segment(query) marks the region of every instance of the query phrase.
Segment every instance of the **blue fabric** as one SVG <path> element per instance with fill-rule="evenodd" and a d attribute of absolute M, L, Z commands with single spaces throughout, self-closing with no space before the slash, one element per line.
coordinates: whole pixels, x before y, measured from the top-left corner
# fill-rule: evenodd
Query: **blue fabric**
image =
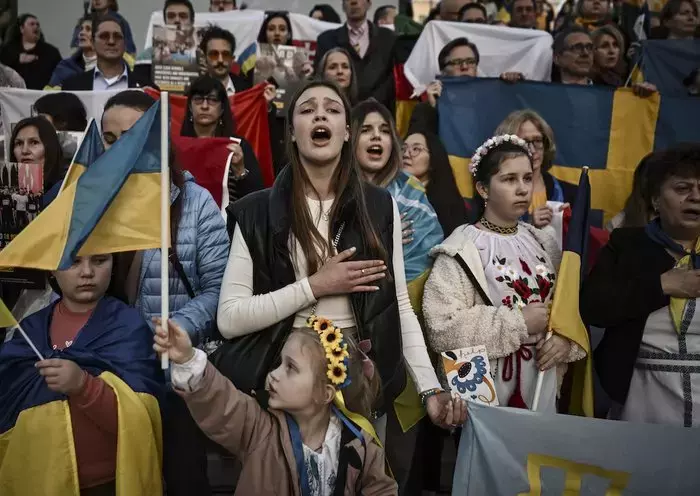
<path fill-rule="evenodd" d="M 564 194 L 560 183 L 558 179 L 551 175 L 553 181 L 553 185 L 551 197 L 552 198 L 548 198 L 549 201 L 564 202 Z"/>
<path fill-rule="evenodd" d="M 700 268 L 700 255 L 694 249 L 692 252 L 688 252 L 683 246 L 672 239 L 661 227 L 659 218 L 656 218 L 646 225 L 645 232 L 650 239 L 673 253 L 681 257 L 686 255 L 690 255 L 690 259 L 693 269 Z"/>
<path fill-rule="evenodd" d="M 184 198 L 177 236 L 177 254 L 189 281 L 196 295 L 195 299 L 190 298 L 178 274 L 171 264 L 169 270 L 169 303 L 171 316 L 190 336 L 195 345 L 201 342 L 202 338 L 209 337 L 215 325 L 220 288 L 227 262 L 230 243 L 223 218 L 215 202 L 207 190 L 197 185 L 189 173 L 185 173 Z M 160 280 L 160 271 L 161 261 L 160 250 L 148 250 L 144 252 L 136 304 L 145 320 L 152 326 L 151 318 L 160 316 L 161 285 Z M 172 201 L 181 193 L 173 186 Z"/>
<path fill-rule="evenodd" d="M 62 351 L 53 350 L 49 338 L 50 322 L 56 302 L 26 318 L 20 324 L 44 358 L 59 358 L 73 361 L 92 375 L 97 376 L 106 371 L 113 373 L 125 382 L 133 391 L 147 393 L 161 400 L 164 393 L 164 377 L 152 345 L 152 333 L 138 312 L 115 298 L 105 297 L 98 304 L 89 320 L 79 332 L 72 345 Z M 37 357 L 20 333 L 16 332 L 13 338 L 0 349 L 0 434 L 13 427 L 20 411 L 57 400 L 64 400 L 67 396 L 50 391 L 34 365 L 37 361 Z"/>
<path fill-rule="evenodd" d="M 670 96 L 688 96 L 687 88 L 683 85 L 683 81 L 692 71 L 700 66 L 700 40 L 694 39 L 692 40 L 646 40 L 641 43 L 641 68 L 645 80 L 656 85 L 663 98 Z"/>
<path fill-rule="evenodd" d="M 416 178 L 400 170 L 396 178 L 389 185 L 387 189 L 396 202 L 400 214 L 407 214 L 407 220 L 412 220 L 414 232 L 413 239 L 408 245 L 403 245 L 404 260 L 407 282 L 411 282 L 432 266 L 432 260 L 429 254 L 429 250 L 444 240 L 444 234 L 435 212 L 428 200 L 423 186 Z"/>
<path fill-rule="evenodd" d="M 85 71 L 84 64 L 82 60 L 82 52 L 79 50 L 71 56 L 60 61 L 55 68 L 50 80 L 47 86 L 61 86 L 63 82 L 72 77 Z"/>
<path fill-rule="evenodd" d="M 136 48 L 130 26 L 126 19 L 118 13 L 110 10 L 107 14 L 116 18 L 117 18 L 122 28 L 125 39 L 125 48 L 127 53 L 136 54 Z M 77 48 L 80 29 L 80 25 L 77 25 L 74 30 L 70 48 Z"/>
<path fill-rule="evenodd" d="M 290 414 L 285 414 L 286 419 L 288 426 L 294 455 L 301 488 L 301 492 L 302 496 L 312 496 L 309 483 L 308 476 L 306 469 L 303 451 L 303 445 L 300 431 L 297 424 Z"/>

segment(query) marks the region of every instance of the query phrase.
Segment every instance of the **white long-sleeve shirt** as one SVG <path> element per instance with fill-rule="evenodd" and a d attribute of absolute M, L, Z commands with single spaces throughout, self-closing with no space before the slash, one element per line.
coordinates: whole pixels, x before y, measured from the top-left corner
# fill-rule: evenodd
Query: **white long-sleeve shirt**
<path fill-rule="evenodd" d="M 266 294 L 253 295 L 253 262 L 248 248 L 240 229 L 236 225 L 228 262 L 221 287 L 217 319 L 218 328 L 223 336 L 230 339 L 262 330 L 295 314 L 294 327 L 304 327 L 314 305 L 317 301 L 309 284 L 306 260 L 298 242 L 291 236 L 289 242 L 290 248 L 294 250 L 293 263 L 297 282 Z M 411 376 L 419 392 L 441 386 L 430 361 L 420 325 L 410 303 L 405 276 L 400 215 L 396 204 L 392 199 L 394 220 L 392 262 L 400 319 L 404 356 Z M 349 295 L 340 295 L 321 298 L 315 313 L 333 321 L 336 326 L 343 328 L 356 326 Z M 317 223 L 317 229 L 325 237 L 328 231 L 328 219 L 323 215 L 331 208 L 332 200 L 322 201 L 308 199 L 310 212 Z"/>

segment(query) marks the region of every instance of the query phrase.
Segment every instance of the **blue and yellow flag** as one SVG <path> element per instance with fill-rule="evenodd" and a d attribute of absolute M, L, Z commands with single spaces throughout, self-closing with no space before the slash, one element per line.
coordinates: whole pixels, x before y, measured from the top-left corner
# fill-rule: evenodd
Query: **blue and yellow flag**
<path fill-rule="evenodd" d="M 579 297 L 581 284 L 585 273 L 584 267 L 586 258 L 589 227 L 590 201 L 590 184 L 588 178 L 588 168 L 583 168 L 563 249 L 562 260 L 559 269 L 548 326 L 548 330 L 556 333 L 574 342 L 586 352 L 586 359 L 572 364 L 574 377 L 571 400 L 570 413 L 592 417 L 594 413 L 591 346 L 589 335 L 580 315 L 579 308 Z"/>
<path fill-rule="evenodd" d="M 622 209 L 631 189 L 633 173 L 641 159 L 647 154 L 683 141 L 700 142 L 700 127 L 695 116 L 700 115 L 700 99 L 655 94 L 648 98 L 641 98 L 634 95 L 631 89 L 529 82 L 510 84 L 496 79 L 446 78 L 443 82 L 443 92 L 438 104 L 440 136 L 447 150 L 458 186 L 464 197 L 472 197 L 471 175 L 468 170 L 469 161 L 475 149 L 493 134 L 496 128 L 512 111 L 530 108 L 539 113 L 553 129 L 557 149 L 552 173 L 561 180 L 577 184 L 582 166 L 590 166 L 591 204 L 591 224 L 598 226 L 610 219 Z"/>
<path fill-rule="evenodd" d="M 89 124 L 86 132 L 75 154 L 67 172 L 61 187 L 61 191 L 71 184 L 77 181 L 84 171 L 99 158 L 105 151 L 99 129 L 96 121 L 92 119 Z"/>
<path fill-rule="evenodd" d="M 23 320 L 22 328 L 44 357 L 71 360 L 88 373 L 105 381 L 115 394 L 118 408 L 116 480 L 116 496 L 149 495 L 162 494 L 162 432 L 159 402 L 164 394 L 164 377 L 152 347 L 152 332 L 136 310 L 113 298 L 102 298 L 89 320 L 70 346 L 61 351 L 54 350 L 49 339 L 50 320 L 56 303 Z M 80 496 L 79 481 L 69 401 L 65 395 L 51 391 L 35 366 L 36 356 L 27 342 L 18 334 L 0 349 L 0 478 L 0 495 Z"/>
<path fill-rule="evenodd" d="M 106 152 L 86 168 L 74 164 L 62 190 L 53 202 L 8 245 L 0 253 L 0 266 L 32 268 L 46 270 L 67 269 L 77 255 L 85 256 L 97 254 L 160 248 L 161 145 L 160 102 L 157 102 Z"/>

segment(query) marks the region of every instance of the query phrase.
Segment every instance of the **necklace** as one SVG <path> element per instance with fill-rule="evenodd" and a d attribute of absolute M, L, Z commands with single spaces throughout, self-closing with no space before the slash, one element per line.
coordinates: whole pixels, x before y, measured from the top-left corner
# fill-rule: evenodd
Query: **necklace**
<path fill-rule="evenodd" d="M 515 226 L 507 227 L 503 227 L 490 222 L 486 218 L 482 217 L 479 222 L 483 227 L 491 231 L 504 235 L 512 235 L 518 233 L 518 228 L 517 223 Z"/>

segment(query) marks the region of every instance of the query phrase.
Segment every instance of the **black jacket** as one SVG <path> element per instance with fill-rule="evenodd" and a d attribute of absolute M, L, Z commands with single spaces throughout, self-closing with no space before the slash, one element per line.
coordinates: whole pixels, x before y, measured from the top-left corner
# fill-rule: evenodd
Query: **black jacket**
<path fill-rule="evenodd" d="M 76 75 L 69 78 L 62 83 L 61 89 L 65 91 L 92 91 L 95 75 L 95 69 L 90 70 Z M 148 86 L 154 86 L 149 79 L 143 78 L 139 74 L 132 71 L 127 67 L 128 87 L 131 88 L 140 88 Z"/>
<path fill-rule="evenodd" d="M 31 50 L 24 50 L 21 42 L 14 42 L 3 46 L 0 52 L 0 62 L 14 69 L 24 79 L 27 89 L 42 90 L 49 82 L 55 68 L 62 59 L 60 53 L 56 47 L 42 40 Z M 20 63 L 20 54 L 36 55 L 36 60 L 29 63 Z"/>
<path fill-rule="evenodd" d="M 401 331 L 392 260 L 393 248 L 393 209 L 391 197 L 387 191 L 367 184 L 365 188 L 365 200 L 376 230 L 387 253 L 387 273 L 392 275 L 377 283 L 380 291 L 369 293 L 357 293 L 350 296 L 356 321 L 359 340 L 370 339 L 372 344 L 370 356 L 376 363 L 382 380 L 383 404 L 378 410 L 384 412 L 405 387 L 406 373 L 403 360 Z M 253 193 L 227 208 L 229 234 L 238 225 L 249 249 L 254 266 L 253 277 L 253 294 L 264 294 L 280 289 L 297 281 L 288 247 L 291 225 L 292 172 L 289 166 L 281 171 L 272 188 Z M 339 252 L 354 246 L 358 249 L 352 260 L 365 260 L 371 258 L 368 248 L 361 236 L 354 202 L 347 193 L 341 200 L 339 219 L 332 227 L 333 234 L 345 223 L 337 248 Z M 286 319 L 257 333 L 260 339 L 273 343 L 273 338 L 282 331 L 286 336 L 293 328 L 294 314 Z"/>
<path fill-rule="evenodd" d="M 605 334 L 594 354 L 596 369 L 604 389 L 613 400 L 621 404 L 625 403 L 647 318 L 653 312 L 668 305 L 670 300 L 662 291 L 660 276 L 675 266 L 675 260 L 661 246 L 650 239 L 642 228 L 620 228 L 613 231 L 609 243 L 601 250 L 597 263 L 582 286 L 580 305 L 581 316 L 586 324 L 605 328 Z"/>
<path fill-rule="evenodd" d="M 396 36 L 391 30 L 376 26 L 369 21 L 369 45 L 364 58 L 360 58 L 356 51 L 350 44 L 348 26 L 344 25 L 337 29 L 323 32 L 318 36 L 315 58 L 316 65 L 321 61 L 326 52 L 337 47 L 344 48 L 350 53 L 357 76 L 360 101 L 373 97 L 386 106 L 393 113 L 395 105 L 395 94 L 394 69 Z"/>

